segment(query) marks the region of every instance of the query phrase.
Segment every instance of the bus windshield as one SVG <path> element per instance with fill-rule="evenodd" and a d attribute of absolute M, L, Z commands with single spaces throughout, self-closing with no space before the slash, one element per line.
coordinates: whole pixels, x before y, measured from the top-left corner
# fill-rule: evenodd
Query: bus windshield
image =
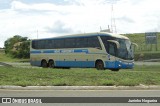
<path fill-rule="evenodd" d="M 129 41 L 131 40 L 125 39 L 117 39 L 118 43 L 119 41 L 120 46 L 117 51 L 118 53 L 117 52 L 117 57 L 124 59 L 131 60 L 135 57 L 134 56 L 131 42 Z"/>

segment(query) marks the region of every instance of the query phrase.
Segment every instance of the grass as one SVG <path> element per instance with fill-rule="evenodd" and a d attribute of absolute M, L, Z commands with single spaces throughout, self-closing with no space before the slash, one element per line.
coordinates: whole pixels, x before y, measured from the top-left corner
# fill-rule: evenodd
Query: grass
<path fill-rule="evenodd" d="M 159 50 L 156 51 L 156 45 L 155 44 L 149 45 L 151 44 L 146 45 L 145 40 L 145 33 L 134 33 L 132 34 L 123 34 L 128 37 L 129 37 L 129 39 L 133 42 L 138 44 L 139 48 L 135 50 L 137 51 L 135 52 L 145 52 L 143 51 L 148 52 L 149 52 L 149 53 L 153 51 L 154 52 L 155 52 L 160 51 L 160 33 L 157 34 L 158 38 L 157 42 L 158 40 L 158 46 L 157 44 L 158 48 L 157 49 Z"/>
<path fill-rule="evenodd" d="M 5 67 L 1 67 L 0 70 L 0 85 L 9 85 L 28 86 L 114 86 L 112 85 L 121 86 L 133 86 L 141 84 L 148 85 L 160 85 L 160 66 L 136 66 L 135 69 L 120 70 L 119 72 L 113 72 L 109 70 L 101 71 L 95 69 L 85 68 L 81 69 L 77 68 L 69 69 L 53 69 L 45 68 L 47 69 L 41 68 L 19 68 L 11 67 L 13 68 Z"/>
<path fill-rule="evenodd" d="M 135 58 L 136 62 L 138 60 L 142 60 L 155 59 L 159 58 L 160 60 L 160 31 L 157 35 L 158 37 L 158 38 L 157 42 L 158 40 L 157 49 L 156 51 L 156 45 L 154 44 L 150 45 L 152 44 L 146 44 L 145 41 L 145 33 L 140 33 L 126 34 L 122 34 L 124 35 L 128 37 L 129 37 L 129 38 L 132 42 L 137 43 L 139 47 L 137 48 L 139 49 L 135 48 Z"/>
<path fill-rule="evenodd" d="M 18 62 L 29 61 L 29 59 L 23 59 L 11 58 L 11 56 L 7 55 L 3 52 L 0 52 L 0 62 Z"/>

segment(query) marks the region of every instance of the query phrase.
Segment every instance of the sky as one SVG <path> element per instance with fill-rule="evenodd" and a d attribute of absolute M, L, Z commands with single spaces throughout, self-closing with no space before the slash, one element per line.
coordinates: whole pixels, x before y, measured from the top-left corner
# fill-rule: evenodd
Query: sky
<path fill-rule="evenodd" d="M 43 38 L 52 37 L 71 34 L 83 33 L 94 32 L 98 32 L 102 29 L 107 29 L 109 24 L 111 26 L 111 18 L 113 13 L 114 13 L 115 25 L 116 25 L 117 33 L 134 33 L 155 32 L 160 32 L 160 0 L 0 0 L 0 47 L 4 47 L 4 41 L 11 37 L 15 35 L 19 35 L 31 39 Z M 111 7 L 113 3 L 113 8 L 114 12 L 111 13 L 112 8 Z"/>

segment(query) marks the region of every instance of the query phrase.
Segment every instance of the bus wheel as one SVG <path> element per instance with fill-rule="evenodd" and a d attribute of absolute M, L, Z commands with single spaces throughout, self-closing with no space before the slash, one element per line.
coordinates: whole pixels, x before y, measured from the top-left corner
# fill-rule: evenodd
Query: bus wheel
<path fill-rule="evenodd" d="M 41 65 L 43 68 L 47 68 L 48 64 L 47 66 L 47 61 L 46 60 L 42 60 Z"/>
<path fill-rule="evenodd" d="M 54 68 L 54 61 L 52 60 L 51 59 L 48 63 L 49 68 Z"/>
<path fill-rule="evenodd" d="M 102 61 L 97 61 L 96 64 L 96 69 L 99 70 L 104 70 L 104 65 Z"/>

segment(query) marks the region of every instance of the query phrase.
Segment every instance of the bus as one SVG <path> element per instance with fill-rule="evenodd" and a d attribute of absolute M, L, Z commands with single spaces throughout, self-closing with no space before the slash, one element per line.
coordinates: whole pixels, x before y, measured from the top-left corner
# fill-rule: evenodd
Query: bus
<path fill-rule="evenodd" d="M 134 66 L 134 60 L 133 45 L 136 45 L 130 41 L 128 37 L 122 35 L 103 32 L 98 32 L 96 33 L 89 33 L 79 34 L 69 35 L 57 37 L 40 39 L 36 39 L 31 41 L 30 54 L 30 62 L 32 66 L 48 67 L 53 68 L 57 67 L 66 68 L 95 68 L 99 70 L 109 69 L 113 71 L 117 71 L 120 69 L 132 69 Z"/>

